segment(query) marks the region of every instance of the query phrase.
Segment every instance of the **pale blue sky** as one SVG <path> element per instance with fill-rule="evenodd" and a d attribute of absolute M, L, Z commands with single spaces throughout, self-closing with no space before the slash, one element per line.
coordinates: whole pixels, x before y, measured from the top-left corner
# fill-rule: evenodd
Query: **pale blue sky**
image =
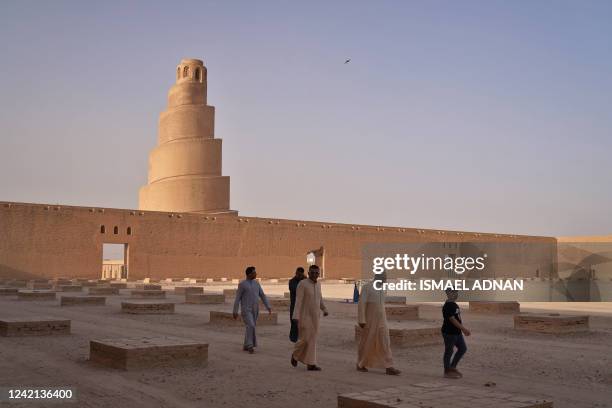
<path fill-rule="evenodd" d="M 216 136 L 224 140 L 224 174 L 231 176 L 231 206 L 244 215 L 389 225 L 551 235 L 612 234 L 612 1 L 244 2 L 37 2 L 0 0 L 0 200 L 137 208 L 137 189 L 146 182 L 148 151 L 155 146 L 158 114 L 165 109 L 166 94 L 174 79 L 175 66 L 183 56 L 203 59 L 209 70 L 209 103 L 217 107 Z"/>

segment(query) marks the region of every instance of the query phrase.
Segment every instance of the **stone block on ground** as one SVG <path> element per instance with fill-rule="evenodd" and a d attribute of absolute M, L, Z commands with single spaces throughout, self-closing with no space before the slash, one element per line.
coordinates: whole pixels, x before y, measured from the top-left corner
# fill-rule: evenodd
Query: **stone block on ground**
<path fill-rule="evenodd" d="M 451 385 L 446 382 L 431 382 L 408 385 L 401 385 L 391 388 L 369 391 L 364 391 L 339 395 L 337 401 L 338 408 L 415 408 L 444 407 L 448 406 L 448 401 L 454 397 L 455 401 L 454 405 L 463 408 L 481 408 L 485 407 L 506 408 L 553 408 L 553 401 L 542 397 L 495 391 L 495 389 L 485 389 L 481 387 L 457 385 Z"/>
<path fill-rule="evenodd" d="M 226 301 L 224 295 L 220 294 L 203 293 L 201 294 L 186 294 L 186 303 L 193 304 L 222 304 Z"/>
<path fill-rule="evenodd" d="M 403 347 L 426 346 L 443 344 L 443 338 L 438 325 L 434 326 L 430 324 L 413 322 L 404 322 L 400 324 L 395 324 L 389 321 L 389 333 L 391 345 L 395 347 Z M 355 339 L 358 343 L 363 329 L 359 325 L 355 325 Z"/>
<path fill-rule="evenodd" d="M 62 292 L 81 292 L 82 290 L 82 286 L 80 285 L 60 285 L 59 287 L 58 285 L 58 290 Z"/>
<path fill-rule="evenodd" d="M 284 298 L 290 298 L 290 292 L 284 292 Z"/>
<path fill-rule="evenodd" d="M 45 301 L 56 300 L 56 292 L 52 291 L 46 291 L 24 290 L 20 290 L 17 295 L 19 300 Z"/>
<path fill-rule="evenodd" d="M 290 299 L 283 298 L 267 297 L 268 301 L 273 311 L 288 311 L 290 307 Z M 260 313 L 267 313 L 264 306 L 262 301 L 260 299 Z"/>
<path fill-rule="evenodd" d="M 53 289 L 53 285 L 48 282 L 46 282 L 30 281 L 27 286 L 29 289 L 36 290 L 49 290 Z"/>
<path fill-rule="evenodd" d="M 478 313 L 501 314 L 513 314 L 520 313 L 520 303 L 515 301 L 469 301 L 469 311 Z"/>
<path fill-rule="evenodd" d="M 16 296 L 19 291 L 19 288 L 0 288 L 0 296 Z"/>
<path fill-rule="evenodd" d="M 123 289 L 127 289 L 127 283 L 121 282 L 114 282 L 110 283 L 110 285 L 111 288 Z"/>
<path fill-rule="evenodd" d="M 386 316 L 387 320 L 397 321 L 410 320 L 419 320 L 419 305 L 395 305 L 393 306 L 386 306 L 385 308 Z"/>
<path fill-rule="evenodd" d="M 175 303 L 163 302 L 141 301 L 127 301 L 121 303 L 121 310 L 123 313 L 136 314 L 173 314 L 175 310 Z"/>
<path fill-rule="evenodd" d="M 70 334 L 71 320 L 59 319 L 48 317 L 17 317 L 15 318 L 0 318 L 0 336 L 33 336 L 56 335 Z"/>
<path fill-rule="evenodd" d="M 243 324 L 242 320 L 240 316 L 235 320 L 234 320 L 232 312 L 210 311 L 210 323 L 215 324 L 231 326 L 242 326 Z M 257 325 L 274 325 L 278 324 L 278 314 L 274 311 L 271 315 L 266 311 L 260 311 L 257 322 Z"/>
<path fill-rule="evenodd" d="M 186 287 L 176 287 L 175 290 L 175 294 L 179 295 L 198 294 L 203 294 L 204 290 L 204 288 L 202 287 L 198 287 L 188 286 Z"/>
<path fill-rule="evenodd" d="M 28 283 L 27 281 L 23 280 L 12 280 L 7 282 L 6 281 L 6 285 L 10 287 L 22 288 L 26 288 Z"/>
<path fill-rule="evenodd" d="M 88 290 L 88 294 L 93 295 L 119 295 L 119 290 L 118 288 L 108 287 L 89 287 Z"/>
<path fill-rule="evenodd" d="M 224 289 L 223 291 L 223 295 L 227 298 L 235 298 L 237 291 L 237 289 L 235 288 L 233 289 Z"/>
<path fill-rule="evenodd" d="M 138 290 L 160 290 L 162 289 L 162 285 L 158 284 L 138 284 L 134 287 Z"/>
<path fill-rule="evenodd" d="M 61 296 L 60 302 L 60 306 L 101 306 L 105 305 L 106 298 L 102 296 Z"/>
<path fill-rule="evenodd" d="M 570 315 L 548 314 L 519 314 L 514 316 L 514 328 L 518 330 L 529 331 L 543 333 L 561 334 L 566 333 L 584 332 L 589 331 L 589 316 L 585 315 Z"/>
<path fill-rule="evenodd" d="M 128 338 L 120 339 L 103 339 L 90 341 L 90 361 L 109 367 L 125 370 L 131 370 L 173 367 L 206 367 L 208 358 L 208 344 L 196 341 L 167 336 L 161 337 Z"/>
<path fill-rule="evenodd" d="M 160 290 L 132 290 L 130 295 L 134 298 L 147 299 L 165 299 L 166 297 L 166 291 Z"/>
<path fill-rule="evenodd" d="M 400 304 L 405 305 L 407 301 L 407 298 L 404 296 L 386 296 L 385 299 L 385 303 L 390 304 Z"/>

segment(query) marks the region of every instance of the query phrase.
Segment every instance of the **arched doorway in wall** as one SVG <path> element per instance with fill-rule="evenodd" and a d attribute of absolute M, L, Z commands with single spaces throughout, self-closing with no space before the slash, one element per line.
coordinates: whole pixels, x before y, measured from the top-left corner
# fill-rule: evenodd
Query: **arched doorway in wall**
<path fill-rule="evenodd" d="M 325 278 L 325 267 L 324 248 L 322 245 L 320 248 L 309 251 L 306 255 L 306 261 L 309 266 L 315 264 L 319 266 L 320 270 L 320 278 Z"/>

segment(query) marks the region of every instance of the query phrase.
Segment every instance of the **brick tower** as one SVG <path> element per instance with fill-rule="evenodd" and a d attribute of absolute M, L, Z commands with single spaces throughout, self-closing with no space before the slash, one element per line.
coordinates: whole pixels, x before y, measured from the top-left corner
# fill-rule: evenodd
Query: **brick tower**
<path fill-rule="evenodd" d="M 149 156 L 148 183 L 139 190 L 139 208 L 143 210 L 199 213 L 204 214 L 227 214 L 234 215 L 238 213 L 229 209 L 230 180 L 228 176 L 222 176 L 222 140 L 214 138 L 214 107 L 207 105 L 207 71 L 202 60 L 184 58 L 176 68 L 176 83 L 169 89 L 167 110 L 160 114 L 159 121 L 158 143 Z"/>

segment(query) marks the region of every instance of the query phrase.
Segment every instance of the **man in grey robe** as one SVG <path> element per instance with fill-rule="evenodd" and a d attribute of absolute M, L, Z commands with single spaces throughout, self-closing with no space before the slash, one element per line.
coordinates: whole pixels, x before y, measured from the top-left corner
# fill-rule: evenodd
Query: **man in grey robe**
<path fill-rule="evenodd" d="M 260 298 L 268 311 L 271 315 L 272 310 L 266 297 L 259 283 L 256 279 L 256 270 L 254 266 L 250 266 L 246 268 L 246 279 L 241 282 L 238 286 L 233 309 L 233 318 L 237 319 L 239 306 L 242 319 L 246 326 L 243 350 L 247 351 L 252 354 L 257 346 L 256 333 L 256 324 L 259 312 L 259 300 Z"/>

